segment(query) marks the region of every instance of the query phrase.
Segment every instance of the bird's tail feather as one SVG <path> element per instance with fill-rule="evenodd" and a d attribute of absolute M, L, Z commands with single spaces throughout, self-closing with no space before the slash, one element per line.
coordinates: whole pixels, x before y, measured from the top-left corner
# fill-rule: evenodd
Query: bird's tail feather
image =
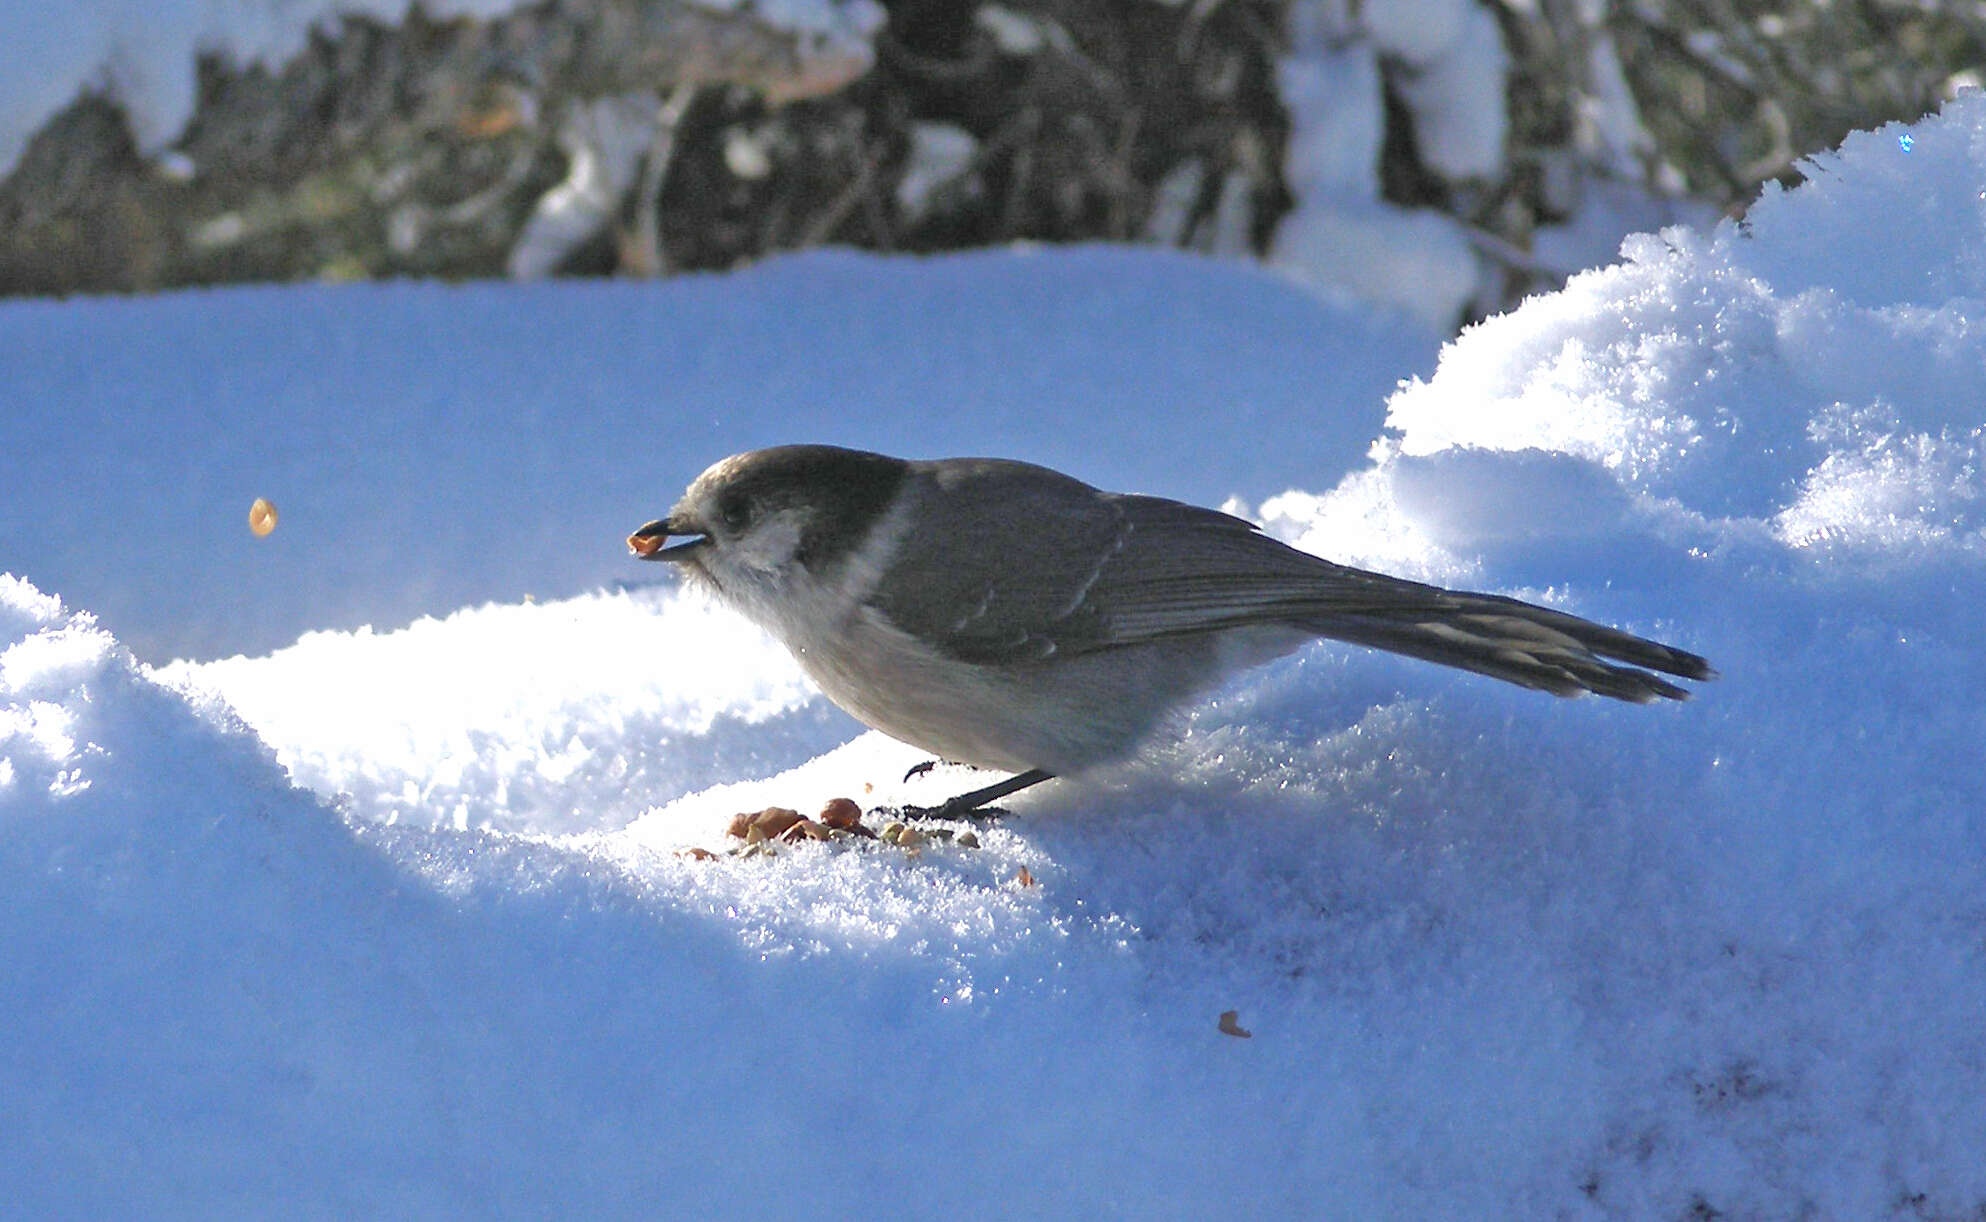
<path fill-rule="evenodd" d="M 1632 702 L 1688 698 L 1689 691 L 1650 672 L 1656 671 L 1696 680 L 1715 678 L 1715 671 L 1699 656 L 1561 612 L 1498 596 L 1439 591 L 1438 599 L 1347 615 L 1341 610 L 1303 626 L 1320 634 L 1476 672 L 1520 685 L 1565 696 L 1588 692 Z"/>

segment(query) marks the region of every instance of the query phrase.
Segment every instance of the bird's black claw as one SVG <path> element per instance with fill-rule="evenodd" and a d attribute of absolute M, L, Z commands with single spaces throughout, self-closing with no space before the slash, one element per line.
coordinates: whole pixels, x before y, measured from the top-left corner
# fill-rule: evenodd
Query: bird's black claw
<path fill-rule="evenodd" d="M 880 808 L 878 813 L 906 822 L 921 822 L 939 820 L 991 821 L 1006 817 L 1011 813 L 1004 808 L 995 806 L 958 806 L 951 802 L 929 807 L 912 805 Z"/>
<path fill-rule="evenodd" d="M 913 766 L 904 774 L 903 781 L 908 782 L 913 778 L 931 772 L 938 764 L 937 759 L 929 759 Z"/>

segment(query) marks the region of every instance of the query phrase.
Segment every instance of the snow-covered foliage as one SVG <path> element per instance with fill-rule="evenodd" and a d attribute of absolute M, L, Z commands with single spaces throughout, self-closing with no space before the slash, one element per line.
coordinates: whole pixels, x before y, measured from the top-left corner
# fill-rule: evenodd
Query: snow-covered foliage
<path fill-rule="evenodd" d="M 1479 289 L 1478 259 L 1456 220 L 1433 210 L 1407 210 L 1380 199 L 1379 166 L 1384 134 L 1382 60 L 1390 56 L 1407 64 L 1414 86 L 1407 102 L 1431 163 L 1458 178 L 1491 173 L 1501 164 L 1505 119 L 1502 40 L 1493 20 L 1474 0 L 1372 4 L 1353 13 L 1335 0 L 1310 0 L 1291 6 L 1291 50 L 1280 67 L 1279 84 L 1293 121 L 1284 168 L 1296 197 L 1296 207 L 1279 225 L 1271 262 L 1306 282 L 1333 287 L 1404 310 L 1440 332 L 1453 327 Z"/>
<path fill-rule="evenodd" d="M 0 73 L 0 177 L 6 174 L 37 127 L 85 88 L 104 89 L 123 105 L 141 146 L 154 152 L 177 137 L 195 108 L 195 57 L 202 52 L 219 52 L 240 61 L 277 65 L 298 51 L 314 28 L 342 17 L 366 17 L 393 24 L 405 19 L 411 0 L 97 0 L 52 4 L 37 0 L 0 0 L 0 27 L 18 59 L 27 58 L 33 67 Z M 764 21 L 796 32 L 819 44 L 822 54 L 868 54 L 868 39 L 880 21 L 880 9 L 869 0 L 760 0 L 750 7 Z M 421 0 L 421 9 L 431 18 L 500 16 L 520 7 L 520 0 Z M 740 0 L 692 0 L 710 9 L 737 10 Z"/>
<path fill-rule="evenodd" d="M 203 50 L 223 51 L 240 59 L 277 63 L 297 51 L 316 24 L 339 13 L 398 22 L 406 13 L 410 0 L 161 0 L 48 4 L 35 0 L 7 0 L 0 4 L 0 25 L 16 55 L 32 62 L 0 74 L 0 175 L 12 166 L 29 137 L 51 114 L 70 102 L 81 88 L 104 88 L 122 102 L 142 147 L 156 150 L 177 136 L 195 107 L 195 57 Z M 518 0 L 422 0 L 431 15 L 489 16 L 515 9 Z"/>
<path fill-rule="evenodd" d="M 1986 801 L 1981 458 L 1986 312 L 1976 191 L 1986 176 L 1986 101 L 1965 98 L 1918 126 L 1859 137 L 1738 229 L 1638 241 L 1628 261 L 1469 332 L 1391 405 L 1392 433 L 1332 381 L 1389 351 L 1402 375 L 1425 373 L 1420 349 L 1223 264 L 1084 251 L 902 263 L 811 257 L 726 280 L 623 286 L 265 292 L 0 307 L 4 452 L 33 458 L 1 495 L 0 777 L 0 1086 L 12 1138 L 0 1192 L 24 1216 L 848 1216 L 878 1207 L 903 1217 L 1965 1217 L 1986 1206 Z M 1052 461 L 1108 486 L 1255 502 L 1268 529 L 1344 560 L 1545 599 L 1707 653 L 1724 675 L 1680 707 L 1562 701 L 1328 643 L 1250 675 L 1192 714 L 1179 737 L 1109 777 L 1030 790 L 976 847 L 800 844 L 771 856 L 722 856 L 733 810 L 942 797 L 964 776 L 898 780 L 912 753 L 835 720 L 768 646 L 667 589 L 586 590 L 621 574 L 617 541 L 717 452 L 803 435 L 924 453 L 996 448 Z M 151 660 L 237 641 L 258 657 L 150 669 L 54 594 L 97 610 Z M 278 473 L 282 524 L 256 541 L 240 514 Z M 1260 381 L 1263 352 L 1334 351 L 1276 388 Z"/>

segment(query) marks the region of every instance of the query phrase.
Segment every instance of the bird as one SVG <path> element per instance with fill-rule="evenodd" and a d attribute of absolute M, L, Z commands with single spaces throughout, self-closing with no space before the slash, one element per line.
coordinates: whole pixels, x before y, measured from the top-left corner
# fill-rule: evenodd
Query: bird
<path fill-rule="evenodd" d="M 1587 692 L 1636 703 L 1687 698 L 1689 691 L 1664 676 L 1705 681 L 1716 674 L 1703 657 L 1559 611 L 1500 595 L 1457 591 L 1335 563 L 1273 539 L 1248 520 L 1164 497 L 1108 492 L 1044 466 L 1003 458 L 906 459 L 829 445 L 799 444 L 753 450 L 721 459 L 696 478 L 666 516 L 640 526 L 626 540 L 636 558 L 670 563 L 780 641 L 828 698 L 863 723 L 943 759 L 1014 775 L 916 813 L 961 816 L 1050 778 L 1076 776 L 1135 754 L 1183 707 L 1232 674 L 1286 654 L 1319 637 L 1377 648 L 1566 697 Z"/>

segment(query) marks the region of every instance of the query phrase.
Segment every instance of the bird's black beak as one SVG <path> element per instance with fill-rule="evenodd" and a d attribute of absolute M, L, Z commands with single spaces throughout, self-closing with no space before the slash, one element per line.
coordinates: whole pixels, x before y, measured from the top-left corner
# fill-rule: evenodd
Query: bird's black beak
<path fill-rule="evenodd" d="M 629 536 L 627 542 L 631 552 L 642 560 L 682 560 L 695 550 L 706 545 L 709 541 L 707 535 L 692 527 L 666 519 L 648 522 Z M 672 535 L 683 537 L 683 541 L 665 546 Z"/>

